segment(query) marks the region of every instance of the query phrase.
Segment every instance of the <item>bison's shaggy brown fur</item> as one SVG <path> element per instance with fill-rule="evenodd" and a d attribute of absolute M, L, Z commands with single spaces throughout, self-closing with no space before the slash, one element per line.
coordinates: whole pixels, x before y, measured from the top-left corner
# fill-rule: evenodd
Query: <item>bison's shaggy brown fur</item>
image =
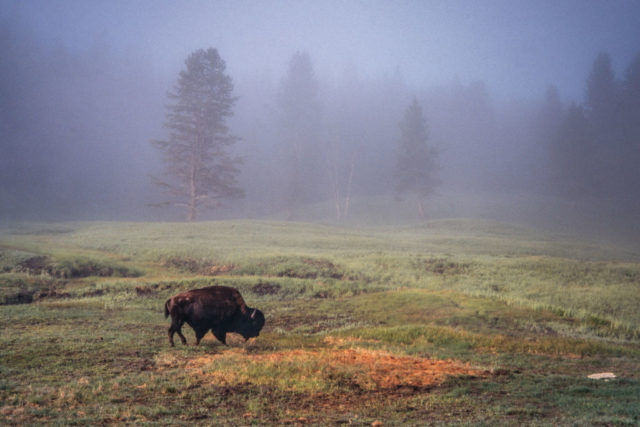
<path fill-rule="evenodd" d="M 213 286 L 204 288 L 187 291 L 176 295 L 168 299 L 165 304 L 165 317 L 171 316 L 172 322 L 168 331 L 170 345 L 174 346 L 173 335 L 177 332 L 183 344 L 188 344 L 180 329 L 185 322 L 194 329 L 196 336 L 196 345 L 198 345 L 206 333 L 211 330 L 214 336 L 224 344 L 226 344 L 226 333 L 233 332 L 241 334 L 245 339 L 258 336 L 265 322 L 264 314 L 258 309 L 247 307 L 241 295 L 237 289 L 223 286 Z"/>

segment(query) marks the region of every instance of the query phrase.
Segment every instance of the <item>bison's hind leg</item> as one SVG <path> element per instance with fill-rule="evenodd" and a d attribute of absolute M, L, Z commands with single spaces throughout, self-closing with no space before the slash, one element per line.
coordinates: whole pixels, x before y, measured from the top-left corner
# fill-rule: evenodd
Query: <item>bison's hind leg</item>
<path fill-rule="evenodd" d="M 173 336 L 176 331 L 174 330 L 173 325 L 168 328 L 168 334 L 169 342 L 171 347 L 175 347 Z"/>
<path fill-rule="evenodd" d="M 187 341 L 185 337 L 182 333 L 180 329 L 179 329 L 176 331 L 180 338 L 183 345 L 187 345 Z"/>
<path fill-rule="evenodd" d="M 171 346 L 173 347 L 174 345 L 173 337 L 174 333 L 177 333 L 180 338 L 182 343 L 185 345 L 187 344 L 187 341 L 181 331 L 181 328 L 184 322 L 172 322 L 172 323 L 168 330 L 169 340 Z"/>

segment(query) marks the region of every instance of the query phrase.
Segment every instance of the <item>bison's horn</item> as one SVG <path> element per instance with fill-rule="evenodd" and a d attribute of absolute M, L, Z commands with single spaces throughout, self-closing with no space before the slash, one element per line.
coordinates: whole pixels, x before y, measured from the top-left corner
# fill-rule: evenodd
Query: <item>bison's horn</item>
<path fill-rule="evenodd" d="M 256 310 L 257 309 L 254 309 L 250 317 L 252 319 L 254 319 L 255 318 Z"/>

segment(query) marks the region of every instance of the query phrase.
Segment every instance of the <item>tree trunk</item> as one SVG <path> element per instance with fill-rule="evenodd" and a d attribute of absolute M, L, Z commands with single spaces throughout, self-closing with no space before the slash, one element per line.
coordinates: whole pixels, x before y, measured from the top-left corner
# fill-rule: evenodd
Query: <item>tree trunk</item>
<path fill-rule="evenodd" d="M 424 202 L 420 197 L 418 200 L 418 210 L 419 216 L 421 220 L 425 220 Z"/>
<path fill-rule="evenodd" d="M 195 221 L 196 217 L 196 198 L 197 196 L 196 191 L 196 187 L 195 164 L 191 166 L 190 183 L 190 190 L 188 208 L 188 213 L 187 222 L 191 222 Z"/>
<path fill-rule="evenodd" d="M 331 171 L 331 179 L 333 186 L 334 199 L 334 203 L 336 211 L 336 221 L 340 221 L 342 216 L 341 205 L 341 200 L 340 187 L 336 163 L 330 166 Z"/>
<path fill-rule="evenodd" d="M 350 201 L 351 191 L 355 161 L 355 153 L 354 153 L 351 159 L 349 175 L 346 192 L 345 201 L 345 205 L 343 214 L 345 218 L 349 215 L 348 214 L 350 206 Z"/>
<path fill-rule="evenodd" d="M 293 155 L 291 168 L 292 168 L 289 174 L 289 191 L 287 203 L 288 205 L 287 210 L 288 208 L 287 220 L 292 222 L 295 218 L 295 209 L 301 202 L 302 195 L 301 182 L 301 174 L 302 148 L 301 143 L 295 138 L 292 143 Z"/>

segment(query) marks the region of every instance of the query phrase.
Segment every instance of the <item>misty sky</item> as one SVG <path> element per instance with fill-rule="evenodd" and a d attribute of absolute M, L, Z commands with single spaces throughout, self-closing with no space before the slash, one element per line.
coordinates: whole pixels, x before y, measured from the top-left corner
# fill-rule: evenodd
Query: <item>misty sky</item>
<path fill-rule="evenodd" d="M 368 78 L 400 74 L 407 84 L 424 88 L 457 80 L 464 83 L 483 80 L 493 93 L 504 99 L 539 98 L 549 84 L 555 84 L 564 99 L 579 101 L 583 99 L 585 78 L 597 53 L 604 50 L 611 55 L 615 71 L 620 75 L 637 49 L 640 38 L 640 1 L 553 0 L 387 1 L 146 1 L 36 0 L 22 1 L 2 0 L 1 18 L 18 21 L 39 40 L 71 50 L 84 49 L 96 43 L 103 43 L 120 52 L 148 56 L 158 73 L 175 75 L 187 55 L 198 48 L 217 47 L 235 81 L 258 74 L 270 77 L 280 76 L 293 52 L 306 50 L 313 60 L 316 71 L 324 76 L 340 76 L 346 71 Z"/>

